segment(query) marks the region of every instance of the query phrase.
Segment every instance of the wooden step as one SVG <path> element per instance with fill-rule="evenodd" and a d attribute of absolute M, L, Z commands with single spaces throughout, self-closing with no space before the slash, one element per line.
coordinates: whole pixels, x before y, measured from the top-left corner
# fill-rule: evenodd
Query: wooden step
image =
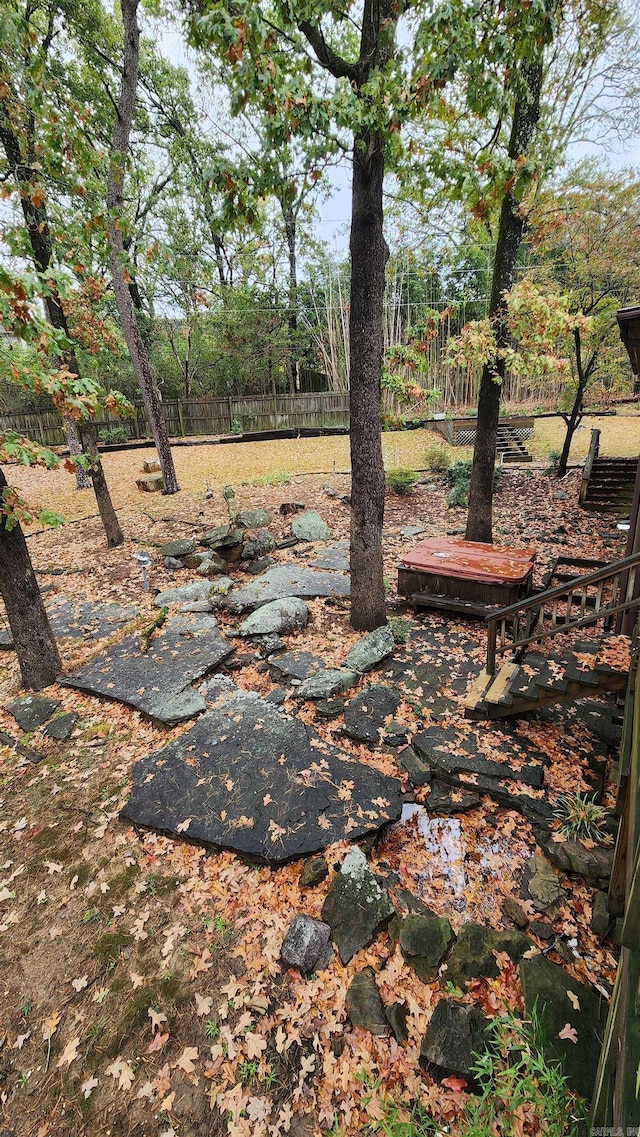
<path fill-rule="evenodd" d="M 509 689 L 512 681 L 520 670 L 519 665 L 513 661 L 504 665 L 494 678 L 488 689 L 486 691 L 484 697 L 485 702 L 492 704 L 510 706 L 513 702 L 513 697 Z"/>
<path fill-rule="evenodd" d="M 412 593 L 409 599 L 415 610 L 422 608 L 442 610 L 471 617 L 483 619 L 492 612 L 497 610 L 499 606 L 495 605 L 487 605 L 480 602 L 467 601 L 442 595 L 423 592 Z"/>
<path fill-rule="evenodd" d="M 463 699 L 463 705 L 465 711 L 474 712 L 483 705 L 485 693 L 494 680 L 496 675 L 483 669 L 469 687 Z"/>

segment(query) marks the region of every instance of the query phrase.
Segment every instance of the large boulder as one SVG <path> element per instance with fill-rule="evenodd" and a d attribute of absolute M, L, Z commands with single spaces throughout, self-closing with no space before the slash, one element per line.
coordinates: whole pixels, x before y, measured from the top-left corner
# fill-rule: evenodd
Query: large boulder
<path fill-rule="evenodd" d="M 288 597 L 269 602 L 250 614 L 239 627 L 238 634 L 244 637 L 273 634 L 279 635 L 286 634 L 306 626 L 309 616 L 309 610 L 304 601 L 296 597 Z"/>
<path fill-rule="evenodd" d="M 421 980 L 427 984 L 437 977 L 438 969 L 455 938 L 449 919 L 432 915 L 409 915 L 404 919 L 400 930 L 399 941 L 404 959 L 416 972 Z"/>
<path fill-rule="evenodd" d="M 351 648 L 344 661 L 344 666 L 351 670 L 361 673 L 367 672 L 392 653 L 394 648 L 394 640 L 391 628 L 385 625 L 366 635 Z"/>
<path fill-rule="evenodd" d="M 394 909 L 386 891 L 382 889 L 377 879 L 370 869 L 363 851 L 355 845 L 347 854 L 340 871 L 333 880 L 323 906 L 322 919 L 331 926 L 334 941 L 344 965 L 360 950 L 370 944 L 378 931 L 385 927 L 394 914 Z"/>
<path fill-rule="evenodd" d="M 326 669 L 316 673 L 302 683 L 296 690 L 296 698 L 301 699 L 328 699 L 347 690 L 357 682 L 358 678 L 355 672 L 342 669 Z"/>
<path fill-rule="evenodd" d="M 540 954 L 520 962 L 519 971 L 527 1017 L 531 1016 L 535 1009 L 542 1025 L 545 1052 L 548 1058 L 560 1062 L 571 1089 L 588 1099 L 592 1096 L 602 1040 L 607 1008 L 602 999 L 593 989 L 577 981 L 559 966 Z"/>
<path fill-rule="evenodd" d="M 474 1082 L 473 1070 L 478 1056 L 486 1050 L 488 1021 L 475 1006 L 460 1003 L 450 999 L 442 999 L 437 1005 L 428 1024 L 421 1048 L 421 1058 L 427 1063 L 430 1073 L 437 1078 L 452 1075 L 463 1079 L 473 1088 Z"/>
<path fill-rule="evenodd" d="M 236 526 L 244 529 L 252 530 L 266 527 L 270 525 L 272 521 L 272 517 L 267 511 L 260 508 L 249 508 L 239 512 L 235 518 L 235 522 Z"/>
<path fill-rule="evenodd" d="M 328 527 L 316 510 L 310 510 L 295 518 L 292 524 L 292 532 L 297 539 L 302 541 L 311 542 L 330 539 L 331 533 Z"/>
<path fill-rule="evenodd" d="M 355 975 L 347 991 L 345 1003 L 347 1015 L 353 1027 L 366 1029 L 378 1037 L 386 1037 L 390 1033 L 388 1020 L 385 1011 L 376 983 L 374 970 L 370 967 L 366 967 Z"/>
<path fill-rule="evenodd" d="M 460 929 L 457 941 L 448 961 L 446 978 L 463 990 L 467 981 L 483 977 L 494 978 L 498 976 L 499 971 L 494 952 L 505 952 L 516 965 L 528 950 L 535 946 L 531 940 L 520 931 L 498 931 L 481 925 L 469 923 Z"/>

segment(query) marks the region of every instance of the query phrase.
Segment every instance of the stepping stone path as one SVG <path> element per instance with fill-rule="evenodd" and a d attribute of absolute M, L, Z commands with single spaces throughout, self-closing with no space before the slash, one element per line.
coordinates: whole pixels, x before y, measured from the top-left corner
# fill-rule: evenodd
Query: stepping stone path
<path fill-rule="evenodd" d="M 387 892 L 383 890 L 367 863 L 365 855 L 357 845 L 348 851 L 340 871 L 332 882 L 322 909 L 322 919 L 331 926 L 333 940 L 344 965 L 360 950 L 370 944 L 378 931 L 385 927 L 395 913 Z"/>
<path fill-rule="evenodd" d="M 93 640 L 108 637 L 131 620 L 138 614 L 136 608 L 117 605 L 72 600 L 65 597 L 60 597 L 45 604 L 54 636 L 57 640 L 68 638 Z M 0 648 L 9 649 L 13 647 L 13 640 L 9 626 L 0 628 Z"/>
<path fill-rule="evenodd" d="M 329 540 L 331 537 L 331 533 L 328 527 L 317 511 L 311 510 L 296 517 L 292 524 L 292 531 L 297 540 L 309 542 Z"/>
<path fill-rule="evenodd" d="M 355 741 L 377 745 L 383 740 L 384 727 L 390 716 L 394 716 L 402 700 L 401 696 L 394 690 L 389 687 L 381 685 L 372 685 L 363 691 L 347 705 L 344 718 L 344 733 Z"/>
<path fill-rule="evenodd" d="M 311 728 L 279 710 L 257 694 L 238 690 L 228 695 L 177 740 L 135 764 L 133 792 L 121 815 L 133 823 L 194 840 L 208 846 L 225 847 L 273 865 L 322 850 L 338 840 L 354 839 L 374 831 L 400 815 L 399 783 L 363 764 L 350 761 L 338 749 L 322 742 Z"/>
<path fill-rule="evenodd" d="M 225 607 L 230 611 L 236 613 L 256 609 L 271 601 L 291 597 L 350 596 L 350 578 L 340 573 L 316 570 L 300 565 L 287 564 L 275 566 L 243 588 L 235 590 L 225 603 Z"/>
<path fill-rule="evenodd" d="M 110 647 L 77 673 L 62 680 L 66 685 L 125 703 L 168 725 L 183 721 L 206 709 L 205 699 L 189 685 L 218 666 L 233 652 L 233 646 L 220 634 L 214 616 L 185 614 L 169 619 L 151 638 L 146 652 L 142 652 L 140 634 L 126 636 L 121 642 Z"/>
<path fill-rule="evenodd" d="M 21 729 L 26 732 L 34 731 L 50 719 L 60 706 L 59 702 L 46 696 L 34 695 L 30 695 L 17 698 L 8 703 L 6 708 L 16 721 Z"/>

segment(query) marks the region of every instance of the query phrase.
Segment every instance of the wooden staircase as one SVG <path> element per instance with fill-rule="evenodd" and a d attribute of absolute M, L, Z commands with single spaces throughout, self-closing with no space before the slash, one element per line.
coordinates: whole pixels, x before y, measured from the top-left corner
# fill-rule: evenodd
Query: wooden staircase
<path fill-rule="evenodd" d="M 521 715 L 547 706 L 624 689 L 628 678 L 630 641 L 627 637 L 609 638 L 624 613 L 636 613 L 640 605 L 640 552 L 629 557 L 528 597 L 488 616 L 487 665 L 467 690 L 463 703 L 466 717 L 473 719 L 495 719 Z M 567 635 L 589 626 L 596 634 L 593 638 L 570 642 L 564 649 L 554 650 L 552 642 L 558 635 Z M 499 669 L 496 662 L 499 654 L 512 656 Z"/>
<path fill-rule="evenodd" d="M 631 511 L 638 461 L 637 457 L 609 458 L 599 455 L 599 430 L 592 430 L 590 449 L 585 464 L 579 502 L 586 510 L 611 513 L 623 517 L 628 517 Z"/>
<path fill-rule="evenodd" d="M 500 424 L 498 427 L 496 448 L 502 463 L 525 463 L 532 462 L 532 458 L 518 434 L 517 429 L 508 424 Z"/>

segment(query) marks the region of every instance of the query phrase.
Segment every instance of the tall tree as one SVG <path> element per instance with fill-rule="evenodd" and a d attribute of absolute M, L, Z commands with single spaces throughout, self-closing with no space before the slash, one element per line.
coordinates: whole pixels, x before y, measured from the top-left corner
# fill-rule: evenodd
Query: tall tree
<path fill-rule="evenodd" d="M 492 497 L 501 389 L 505 368 L 503 356 L 499 355 L 483 366 L 480 384 L 476 433 L 465 539 L 471 541 L 492 543 Z M 518 256 L 526 221 L 521 206 L 521 193 L 516 192 L 517 172 L 507 180 L 501 205 L 489 306 L 489 315 L 498 349 L 508 346 L 506 295 L 513 286 Z M 512 123 L 507 155 L 516 170 L 528 160 L 540 114 L 540 100 L 543 78 L 543 44 L 538 46 L 537 55 L 522 61 L 515 74 L 516 86 Z"/>
<path fill-rule="evenodd" d="M 137 93 L 140 45 L 140 32 L 137 22 L 138 0 L 120 0 L 124 33 L 124 51 L 121 84 L 112 141 L 112 158 L 107 191 L 107 224 L 110 247 L 110 262 L 115 298 L 124 335 L 140 388 L 162 470 L 165 494 L 173 494 L 179 490 L 169 438 L 163 414 L 160 395 L 136 317 L 129 287 L 130 278 L 123 235 L 125 170 Z"/>

